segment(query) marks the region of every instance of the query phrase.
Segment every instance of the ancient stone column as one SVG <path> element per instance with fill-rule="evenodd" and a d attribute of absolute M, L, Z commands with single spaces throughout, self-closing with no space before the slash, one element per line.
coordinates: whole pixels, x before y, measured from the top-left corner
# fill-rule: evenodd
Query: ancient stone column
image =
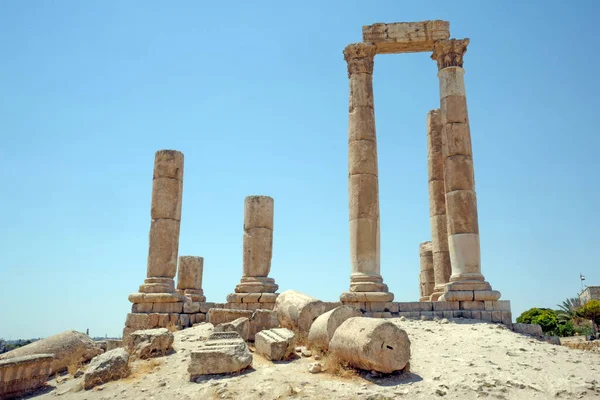
<path fill-rule="evenodd" d="M 183 298 L 175 293 L 174 279 L 177 269 L 178 248 L 182 201 L 183 175 L 184 156 L 181 152 L 173 150 L 161 150 L 155 153 L 151 208 L 151 224 L 149 236 L 149 249 L 147 267 L 147 277 L 139 289 L 139 293 L 132 294 L 129 298 L 133 303 L 162 302 L 179 302 Z M 166 294 L 167 296 L 154 295 L 145 297 L 143 294 Z M 175 294 L 170 298 L 166 298 L 171 294 Z"/>
<path fill-rule="evenodd" d="M 177 278 L 177 288 L 179 293 L 184 295 L 189 298 L 192 302 L 206 302 L 202 287 L 203 265 L 203 258 L 195 256 L 180 256 L 179 260 Z"/>
<path fill-rule="evenodd" d="M 430 297 L 433 291 L 435 282 L 434 279 L 434 262 L 432 250 L 432 242 L 428 241 L 426 242 L 420 243 L 419 247 L 420 265 L 420 283 L 421 287 L 420 289 L 421 297 L 419 301 L 430 301 Z"/>
<path fill-rule="evenodd" d="M 244 209 L 244 226 L 243 249 L 243 275 L 240 284 L 236 285 L 235 293 L 275 293 L 278 287 L 273 278 L 268 277 L 271 267 L 273 236 L 274 202 L 273 198 L 266 196 L 249 196 L 245 198 Z"/>
<path fill-rule="evenodd" d="M 350 235 L 351 265 L 350 292 L 341 294 L 341 301 L 346 303 L 355 302 L 388 302 L 393 300 L 393 294 L 389 293 L 380 273 L 380 243 L 378 175 L 378 168 L 372 78 L 374 59 L 376 50 L 374 45 L 363 43 L 349 44 L 344 50 L 344 57 L 347 62 L 350 85 L 349 110 L 349 140 L 348 144 L 349 176 Z M 368 297 L 353 293 L 370 293 Z"/>
<path fill-rule="evenodd" d="M 430 301 L 437 301 L 442 294 L 451 274 L 451 266 L 448 245 L 448 241 L 444 179 L 444 158 L 442 148 L 442 123 L 439 109 L 429 111 L 427 118 L 428 167 L 428 178 L 430 213 L 430 222 L 432 238 L 433 266 L 435 281 L 435 286 L 432 291 Z"/>
<path fill-rule="evenodd" d="M 441 107 L 441 118 L 443 126 L 444 154 L 444 181 L 446 196 L 446 203 L 448 242 L 452 273 L 441 300 L 449 301 L 468 300 L 496 300 L 500 298 L 500 292 L 492 290 L 490 284 L 486 282 L 481 272 L 479 234 L 471 141 L 464 80 L 463 57 L 470 39 L 450 39 L 435 41 L 432 59 L 437 61 L 439 72 Z"/>

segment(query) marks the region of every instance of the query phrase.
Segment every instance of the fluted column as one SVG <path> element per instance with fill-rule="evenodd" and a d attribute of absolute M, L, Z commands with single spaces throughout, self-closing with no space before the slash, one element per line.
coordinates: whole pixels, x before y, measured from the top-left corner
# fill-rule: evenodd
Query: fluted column
<path fill-rule="evenodd" d="M 449 278 L 451 273 L 451 266 L 448 245 L 448 240 L 444 180 L 444 158 L 442 148 L 442 126 L 440 110 L 436 109 L 429 112 L 427 116 L 428 169 L 428 180 L 430 211 L 430 221 L 432 240 L 432 252 L 434 277 L 435 285 L 431 293 L 430 301 L 437 301 L 439 297 L 443 294 L 445 285 L 449 282 Z"/>
<path fill-rule="evenodd" d="M 349 192 L 351 265 L 350 292 L 381 293 L 378 295 L 372 295 L 368 301 L 391 301 L 393 297 L 384 283 L 380 273 L 380 245 L 378 169 L 372 77 L 375 52 L 375 46 L 365 43 L 349 44 L 344 51 L 344 57 L 347 62 L 350 88 L 349 107 L 349 136 L 348 149 L 349 171 Z M 353 301 L 359 297 L 342 294 L 342 301 Z"/>
<path fill-rule="evenodd" d="M 471 141 L 464 80 L 463 57 L 470 39 L 450 39 L 435 42 L 432 58 L 437 61 L 439 72 L 441 107 L 441 118 L 443 127 L 444 169 L 444 179 L 447 220 L 448 243 L 452 272 L 444 294 L 440 299 L 448 301 L 469 300 L 496 300 L 501 297 L 499 291 L 493 291 L 481 273 L 479 233 Z"/>

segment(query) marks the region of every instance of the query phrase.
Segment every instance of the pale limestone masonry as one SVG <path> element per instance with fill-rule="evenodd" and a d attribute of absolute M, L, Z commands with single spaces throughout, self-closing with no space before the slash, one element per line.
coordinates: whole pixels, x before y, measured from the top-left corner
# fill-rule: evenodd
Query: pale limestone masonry
<path fill-rule="evenodd" d="M 432 51 L 435 40 L 447 39 L 450 37 L 449 26 L 449 21 L 434 20 L 432 21 L 389 23 L 378 23 L 368 26 L 363 26 L 362 30 L 363 34 L 363 42 L 375 45 L 378 54 L 416 52 Z"/>
<path fill-rule="evenodd" d="M 342 303 L 360 308 L 359 303 L 378 303 L 373 305 L 374 310 L 382 309 L 385 303 L 393 300 L 393 294 L 389 292 L 380 273 L 380 242 L 378 168 L 372 79 L 374 58 L 376 51 L 376 46 L 364 43 L 350 44 L 344 50 L 344 55 L 347 65 L 350 84 L 349 111 L 349 138 L 348 147 L 349 185 L 350 232 L 351 275 L 350 280 L 350 291 L 339 296 Z"/>
<path fill-rule="evenodd" d="M 481 273 L 479 233 L 471 141 L 464 80 L 463 57 L 470 39 L 436 40 L 431 58 L 437 61 L 441 104 L 441 118 L 445 140 L 443 152 L 444 156 L 444 181 L 446 196 L 446 206 L 448 241 L 452 272 L 444 293 L 440 299 L 451 301 L 488 300 L 492 301 L 500 298 L 500 292 L 494 291 Z"/>
<path fill-rule="evenodd" d="M 36 354 L 9 358 L 4 360 L 0 360 L 0 399 L 16 398 L 26 394 L 39 388 L 44 385 L 48 377 L 52 372 L 51 365 L 54 359 L 54 354 Z"/>
<path fill-rule="evenodd" d="M 179 236 L 182 203 L 184 156 L 181 152 L 174 150 L 160 150 L 155 153 L 151 207 L 151 224 L 149 236 L 149 249 L 147 267 L 147 277 L 137 293 L 129 294 L 129 299 L 132 303 L 132 313 L 127 315 L 123 337 L 126 342 L 130 333 L 137 330 L 172 326 L 184 328 L 205 320 L 205 313 L 200 312 L 201 305 L 205 300 L 201 289 L 203 260 L 199 257 L 182 257 L 183 272 L 180 271 L 178 282 L 179 292 L 175 289 L 174 278 L 177 272 Z"/>
<path fill-rule="evenodd" d="M 429 112 L 427 116 L 428 174 L 428 179 L 430 214 L 430 221 L 432 238 L 434 279 L 435 285 L 431 293 L 430 300 L 435 301 L 443 294 L 445 285 L 448 283 L 451 272 L 451 268 L 450 257 L 448 247 L 448 239 L 444 182 L 443 131 L 440 110 L 436 109 Z"/>
<path fill-rule="evenodd" d="M 422 242 L 419 247 L 420 265 L 420 290 L 421 296 L 420 301 L 429 301 L 434 287 L 434 264 L 432 250 L 432 242 Z"/>
<path fill-rule="evenodd" d="M 269 277 L 271 265 L 273 243 L 274 199 L 267 196 L 249 196 L 245 198 L 244 207 L 243 267 L 243 274 L 240 282 L 235 289 L 235 293 L 227 295 L 228 308 L 244 310 L 273 309 L 278 295 L 276 292 L 278 287 L 273 278 Z"/>
<path fill-rule="evenodd" d="M 580 293 L 579 298 L 582 305 L 586 303 L 591 300 L 600 300 L 600 286 L 588 286 Z"/>
<path fill-rule="evenodd" d="M 206 301 L 202 287 L 203 265 L 204 261 L 202 257 L 192 256 L 180 256 L 179 260 L 177 278 L 177 289 L 178 293 L 184 295 L 194 303 L 202 303 Z"/>

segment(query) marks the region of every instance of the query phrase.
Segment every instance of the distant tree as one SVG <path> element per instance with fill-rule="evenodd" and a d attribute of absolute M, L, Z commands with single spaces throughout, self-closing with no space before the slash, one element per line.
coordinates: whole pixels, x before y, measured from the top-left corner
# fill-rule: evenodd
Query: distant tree
<path fill-rule="evenodd" d="M 557 305 L 559 309 L 556 313 L 559 320 L 564 321 L 571 321 L 577 317 L 577 310 L 581 307 L 581 303 L 579 297 L 569 298 L 565 299 L 562 303 Z"/>
<path fill-rule="evenodd" d="M 517 323 L 537 324 L 541 326 L 543 332 L 548 335 L 557 336 L 572 336 L 575 332 L 572 322 L 565 320 L 559 320 L 555 311 L 547 308 L 533 308 L 522 313 L 517 319 Z"/>
<path fill-rule="evenodd" d="M 592 321 L 592 325 L 594 334 L 596 333 L 596 325 L 600 324 L 600 300 L 591 300 L 581 306 L 577 312 L 577 315 L 588 320 Z"/>

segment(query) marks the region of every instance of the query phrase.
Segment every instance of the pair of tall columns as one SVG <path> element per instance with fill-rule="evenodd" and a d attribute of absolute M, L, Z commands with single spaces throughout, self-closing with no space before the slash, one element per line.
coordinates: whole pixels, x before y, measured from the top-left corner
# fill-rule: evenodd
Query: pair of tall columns
<path fill-rule="evenodd" d="M 440 113 L 442 133 L 443 178 L 446 212 L 446 224 L 451 270 L 449 281 L 444 287 L 444 294 L 438 299 L 443 301 L 484 300 L 499 300 L 500 292 L 494 291 L 481 273 L 479 233 L 471 141 L 464 80 L 463 57 L 470 39 L 436 40 L 431 58 L 437 61 L 440 90 Z M 438 251 L 443 235 L 443 228 L 439 226 L 441 218 L 434 223 L 432 218 L 432 236 L 438 237 Z M 439 197 L 439 183 L 435 183 L 436 188 L 432 197 Z M 437 205 L 441 205 L 441 200 L 431 199 Z M 434 177 L 439 178 L 439 167 Z"/>
<path fill-rule="evenodd" d="M 380 273 L 380 229 L 377 150 L 372 79 L 374 60 L 376 49 L 374 45 L 362 43 L 348 45 L 344 51 L 344 57 L 347 62 L 350 87 L 349 108 L 349 139 L 348 143 L 349 181 L 349 193 L 351 264 L 350 291 L 341 295 L 341 302 L 359 302 L 361 297 L 352 293 L 367 293 L 362 298 L 370 302 L 385 302 L 393 300 L 393 294 L 389 293 Z"/>

